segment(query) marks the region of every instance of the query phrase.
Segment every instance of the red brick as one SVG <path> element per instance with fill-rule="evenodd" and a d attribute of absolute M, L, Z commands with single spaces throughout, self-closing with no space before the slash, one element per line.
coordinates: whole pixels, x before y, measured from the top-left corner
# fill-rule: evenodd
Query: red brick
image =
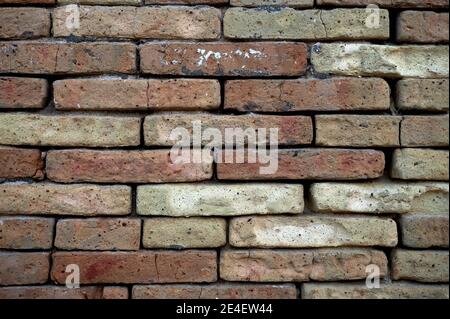
<path fill-rule="evenodd" d="M 149 80 L 148 89 L 148 105 L 150 109 L 163 110 L 208 110 L 219 109 L 221 102 L 221 90 L 220 83 L 216 80 L 194 79 L 170 79 L 168 80 Z"/>
<path fill-rule="evenodd" d="M 80 22 L 79 28 L 68 29 L 66 21 L 74 14 L 64 6 L 55 8 L 52 13 L 53 21 L 53 36 L 58 37 L 76 36 L 80 37 L 150 39 L 181 39 L 204 40 L 217 40 L 221 34 L 221 13 L 219 9 L 210 7 L 164 6 L 148 6 L 144 7 L 122 6 L 78 6 Z"/>
<path fill-rule="evenodd" d="M 268 166 L 268 164 L 254 163 L 248 163 L 247 155 L 244 163 L 217 163 L 217 174 L 219 179 L 232 180 L 267 180 L 274 179 L 291 180 L 308 179 L 325 180 L 329 179 L 336 180 L 368 179 L 381 177 L 384 173 L 385 161 L 384 153 L 372 150 L 326 149 L 300 149 L 296 150 L 278 150 L 278 168 L 276 172 L 272 174 L 260 174 L 260 168 Z M 245 150 L 245 155 L 247 152 L 256 152 L 253 150 Z M 218 155 L 218 159 L 223 159 L 223 155 Z"/>
<path fill-rule="evenodd" d="M 5 285 L 15 285 L 38 284 L 45 283 L 48 279 L 50 263 L 49 257 L 49 253 L 37 252 L 22 253 L 10 252 L 0 252 L 0 286 Z"/>
<path fill-rule="evenodd" d="M 65 250 L 72 250 L 76 249 L 83 250 L 138 250 L 140 245 L 141 221 L 137 219 L 100 219 L 67 219 L 59 220 L 56 227 L 55 247 Z"/>
<path fill-rule="evenodd" d="M 9 287 L 0 288 L 0 299 L 98 299 L 102 298 L 103 291 L 110 287 L 94 287 L 92 286 L 76 288 L 67 288 L 64 286 L 49 286 L 31 286 Z"/>
<path fill-rule="evenodd" d="M 134 44 L 130 43 L 97 42 L 91 43 L 73 43 L 38 41 L 18 41 L 16 42 L 0 42 L 0 51 L 5 54 L 0 55 L 0 73 L 7 73 L 48 74 L 88 74 L 111 73 L 132 73 L 136 71 L 136 48 Z"/>
<path fill-rule="evenodd" d="M 446 116 L 405 116 L 401 124 L 401 145 L 405 147 L 444 147 L 449 145 L 449 118 L 447 114 Z"/>
<path fill-rule="evenodd" d="M 145 44 L 140 47 L 141 69 L 145 74 L 203 76 L 233 76 L 258 77 L 282 75 L 291 76 L 297 76 L 305 73 L 307 62 L 307 46 L 303 43 L 282 42 L 226 43 L 217 43 L 155 42 Z"/>
<path fill-rule="evenodd" d="M 382 7 L 399 8 L 446 8 L 450 5 L 448 0 L 317 0 L 317 4 L 322 5 L 347 6 L 361 6 L 365 7 L 370 4 L 377 5 Z"/>
<path fill-rule="evenodd" d="M 383 79 L 373 78 L 364 79 L 354 78 L 333 78 L 324 80 L 312 79 L 282 80 L 243 80 L 227 81 L 225 88 L 225 109 L 233 109 L 241 111 L 266 112 L 322 111 L 344 111 L 367 110 L 388 110 L 390 105 L 390 92 L 389 85 Z"/>
<path fill-rule="evenodd" d="M 6 108 L 29 109 L 35 109 L 43 108 L 46 104 L 48 92 L 48 82 L 44 79 L 4 77 L 0 77 L 0 109 Z"/>
<path fill-rule="evenodd" d="M 233 284 L 225 283 L 223 284 L 199 285 L 146 285 L 148 286 L 137 285 L 133 287 L 132 296 L 133 299 L 296 299 L 297 293 L 295 286 L 290 284 L 280 285 L 240 284 Z"/>
<path fill-rule="evenodd" d="M 418 11 L 403 11 L 400 15 L 397 22 L 397 39 L 399 42 L 410 43 L 448 43 L 449 39 L 449 13 L 441 13 Z"/>
<path fill-rule="evenodd" d="M 253 129 L 255 130 L 265 128 L 267 135 L 270 133 L 270 128 L 278 128 L 278 143 L 281 145 L 296 145 L 311 144 L 313 137 L 312 121 L 310 117 L 304 116 L 282 116 L 260 115 L 244 115 L 240 116 L 230 115 L 196 114 L 168 113 L 162 114 L 147 116 L 144 123 L 144 136 L 146 145 L 169 146 L 173 145 L 177 142 L 170 139 L 171 134 L 175 128 L 185 128 L 192 134 L 194 121 L 201 121 L 203 132 L 208 128 L 214 128 L 220 130 L 223 138 L 225 138 L 225 129 Z M 204 144 L 210 141 L 205 139 Z M 236 144 L 242 144 L 242 142 L 236 142 Z"/>
<path fill-rule="evenodd" d="M 41 153 L 39 150 L 31 149 L 26 149 L 7 147 L 0 146 L 0 178 L 6 178 L 10 179 L 17 178 L 29 178 L 42 179 L 44 176 L 43 170 L 44 166 Z"/>
<path fill-rule="evenodd" d="M 156 79 L 144 80 L 130 79 L 126 80 L 116 79 L 100 79 L 78 79 L 62 80 L 54 82 L 55 108 L 63 110 L 134 110 L 138 111 L 143 110 L 210 110 L 219 108 L 221 103 L 220 86 L 218 80 L 190 79 L 180 79 L 160 80 Z"/>
<path fill-rule="evenodd" d="M 148 81 L 144 80 L 130 79 L 100 79 L 66 79 L 53 82 L 55 108 L 59 110 L 97 110 L 101 111 L 112 110 L 145 110 L 149 108 L 148 101 Z"/>
<path fill-rule="evenodd" d="M 0 248 L 5 249 L 48 249 L 52 248 L 53 240 L 54 219 L 35 217 L 0 217 Z"/>
<path fill-rule="evenodd" d="M 180 182 L 198 181 L 207 180 L 212 177 L 212 162 L 176 164 L 171 161 L 170 154 L 170 150 L 130 151 L 106 151 L 84 150 L 63 150 L 61 151 L 50 151 L 47 155 L 47 175 L 50 180 L 61 182 L 81 182 L 114 183 L 147 183 Z"/>
<path fill-rule="evenodd" d="M 214 282 L 217 278 L 216 251 L 196 251 L 192 250 L 183 252 L 163 251 L 115 252 L 57 252 L 53 254 L 53 265 L 51 273 L 52 279 L 59 283 L 64 283 L 67 275 L 64 271 L 68 264 L 79 264 L 82 284 L 97 283 L 167 283 L 200 282 Z"/>

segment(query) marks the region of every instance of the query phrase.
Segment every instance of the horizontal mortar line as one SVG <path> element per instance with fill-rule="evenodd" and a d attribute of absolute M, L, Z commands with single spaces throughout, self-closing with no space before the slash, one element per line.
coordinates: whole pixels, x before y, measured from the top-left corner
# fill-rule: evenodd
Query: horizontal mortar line
<path fill-rule="evenodd" d="M 359 39 L 345 38 L 337 38 L 333 39 L 327 38 L 308 39 L 296 38 L 245 38 L 201 39 L 188 39 L 182 38 L 178 39 L 158 38 L 145 38 L 123 37 L 102 37 L 93 35 L 91 36 L 45 37 L 26 39 L 28 38 L 6 39 L 0 39 L 0 43 L 6 44 L 8 43 L 33 44 L 81 44 L 85 43 L 132 44 L 139 48 L 140 47 L 147 44 L 178 44 L 182 45 L 189 44 L 204 44 L 208 45 L 221 44 L 232 44 L 267 43 L 281 44 L 286 43 L 291 43 L 306 44 L 309 48 L 318 43 L 325 44 L 360 43 L 363 44 L 401 46 L 408 46 L 412 45 L 421 46 L 431 46 L 448 45 L 448 43 L 405 43 L 391 42 L 396 39 L 379 39 L 363 38 Z"/>
<path fill-rule="evenodd" d="M 87 182 L 80 181 L 68 182 L 59 182 L 48 179 L 40 181 L 7 180 L 0 184 L 0 185 L 8 183 L 13 184 L 15 183 L 26 182 L 22 185 L 44 185 L 49 183 L 62 186 L 80 185 L 105 186 L 135 186 L 158 185 L 181 185 L 185 184 L 196 185 L 202 185 L 206 186 L 211 185 L 235 185 L 258 184 L 274 184 L 307 185 L 321 183 L 344 183 L 351 184 L 355 183 L 386 182 L 382 177 L 378 178 L 372 179 L 348 179 L 344 180 L 330 179 L 303 179 L 281 179 L 277 178 L 273 179 L 251 179 L 247 180 L 225 179 L 218 179 L 216 180 L 208 179 L 200 181 L 172 182 L 165 182 L 153 183 L 149 182 L 141 183 L 119 182 L 115 183 L 107 182 L 95 182 L 91 181 Z M 423 181 L 399 180 L 390 180 L 391 182 L 404 183 L 428 183 L 432 182 L 439 183 L 439 181 L 431 181 L 427 180 Z M 367 214 L 361 213 L 363 216 L 367 215 L 369 216 L 374 214 L 370 213 Z M 40 214 L 32 214 L 28 216 L 37 216 Z M 356 213 L 349 213 L 352 215 L 359 215 Z M 127 215 L 113 215 L 118 217 Z M 105 214 L 100 216 L 113 216 Z M 45 215 L 53 215 L 51 214 L 42 214 Z"/>
<path fill-rule="evenodd" d="M 26 145 L 4 144 L 0 142 L 0 146 L 8 146 L 25 149 L 39 149 L 46 152 L 50 151 L 73 150 L 102 151 L 155 151 L 159 150 L 164 151 L 170 151 L 174 146 L 168 145 L 159 146 L 157 145 L 123 146 L 104 147 L 100 146 L 85 146 L 81 145 L 77 146 L 60 146 Z M 291 151 L 314 150 L 320 151 L 321 150 L 333 150 L 340 151 L 338 150 L 387 151 L 394 150 L 398 148 L 403 148 L 400 146 L 385 147 L 373 146 L 360 146 L 362 147 L 354 146 L 323 146 L 311 144 L 304 144 L 302 145 L 280 145 L 277 150 L 284 151 Z M 251 148 L 234 144 L 233 146 L 235 150 L 255 150 L 255 148 Z M 442 149 L 447 150 L 449 146 L 439 147 L 430 147 L 402 147 L 405 148 L 411 148 Z M 188 148 L 192 150 L 192 145 L 187 145 L 183 148 Z M 231 148 L 233 145 L 227 145 L 227 148 Z M 218 149 L 220 147 L 213 147 L 214 149 Z M 206 149 L 206 147 L 202 147 L 201 149 Z M 221 147 L 225 147 L 224 143 Z"/>
<path fill-rule="evenodd" d="M 22 73 L 0 72 L 0 77 L 4 76 L 13 77 L 47 77 L 55 80 L 66 79 L 73 79 L 99 77 L 106 77 L 110 76 L 115 77 L 120 77 L 124 79 L 133 79 L 137 77 L 137 79 L 189 79 L 212 79 L 241 80 L 254 80 L 258 79 L 262 80 L 279 79 L 306 79 L 305 74 L 291 75 L 282 76 L 284 75 L 260 77 L 255 76 L 249 77 L 241 77 L 234 75 L 226 76 L 208 75 L 206 74 L 198 76 L 178 74 L 162 74 L 146 73 L 138 71 L 131 73 L 74 73 Z M 321 78 L 311 77 L 311 79 L 323 79 Z"/>
<path fill-rule="evenodd" d="M 53 108 L 29 109 L 1 109 L 0 114 L 40 115 L 57 116 L 73 116 L 114 117 L 144 117 L 160 115 L 171 116 L 181 115 L 192 116 L 198 115 L 223 116 L 250 117 L 254 116 L 281 117 L 297 117 L 299 116 L 310 117 L 327 115 L 332 116 L 346 116 L 344 115 L 353 116 L 357 115 L 366 116 L 382 116 L 401 117 L 402 115 L 409 116 L 445 116 L 449 113 L 403 113 L 396 115 L 389 113 L 380 113 L 373 111 L 356 111 L 337 113 L 330 111 L 307 111 L 285 112 L 237 112 L 232 109 L 225 109 L 220 112 L 211 112 L 215 110 L 196 111 L 190 110 L 159 110 L 156 108 L 142 108 L 142 111 L 137 110 L 129 111 L 116 109 L 88 110 L 90 109 L 76 110 L 66 110 Z"/>

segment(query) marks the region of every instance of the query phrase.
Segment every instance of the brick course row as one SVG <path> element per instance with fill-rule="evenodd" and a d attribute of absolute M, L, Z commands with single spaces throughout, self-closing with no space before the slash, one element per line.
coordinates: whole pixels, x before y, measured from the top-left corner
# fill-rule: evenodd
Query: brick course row
<path fill-rule="evenodd" d="M 295 299 L 298 294 L 294 285 L 286 284 L 282 285 L 240 284 L 217 284 L 191 285 L 183 284 L 161 285 L 134 285 L 131 295 L 133 299 L 255 299 Z M 448 289 L 446 285 L 421 284 L 400 282 L 391 284 L 383 284 L 376 294 L 371 290 L 367 290 L 365 284 L 361 283 L 351 284 L 343 284 L 309 283 L 302 285 L 301 294 L 304 299 L 346 299 L 351 298 L 355 299 L 374 298 L 378 297 L 396 299 L 421 299 L 425 298 L 448 299 Z M 128 288 L 112 286 L 99 287 L 93 286 L 87 286 L 77 289 L 69 289 L 62 286 L 28 286 L 0 288 L 0 298 L 5 299 L 127 299 L 129 295 Z"/>
<path fill-rule="evenodd" d="M 0 114 L 0 143 L 4 145 L 68 146 L 89 147 L 112 147 L 137 146 L 141 144 L 141 118 L 134 116 L 121 117 L 76 115 L 61 115 L 55 116 L 9 113 Z M 350 147 L 444 147 L 449 145 L 448 132 L 448 115 L 438 116 L 403 116 L 341 115 L 316 115 L 315 120 L 315 142 L 317 146 Z M 203 133 L 209 127 L 217 128 L 223 135 L 226 128 L 254 129 L 259 128 L 278 128 L 279 144 L 293 146 L 311 144 L 313 136 L 312 118 L 304 116 L 289 116 L 249 115 L 235 116 L 200 114 L 172 114 L 147 116 L 143 124 L 145 145 L 154 146 L 174 146 L 178 140 L 173 138 L 171 134 L 175 128 L 183 128 L 191 133 L 194 121 L 201 121 Z M 215 142 L 214 146 L 231 145 L 225 141 Z M 239 146 L 243 146 L 241 142 L 233 142 Z M 209 141 L 203 140 L 204 146 Z"/>
<path fill-rule="evenodd" d="M 255 42 L 251 43 L 223 42 L 194 43 L 188 42 L 154 42 L 143 44 L 138 48 L 134 44 L 125 42 L 118 43 L 108 42 L 72 43 L 48 41 L 14 41 L 0 43 L 0 51 L 5 52 L 0 61 L 0 73 L 50 74 L 86 74 L 117 73 L 132 74 L 137 72 L 136 60 L 137 48 L 140 56 L 140 69 L 144 74 L 165 75 L 266 77 L 271 76 L 302 76 L 306 70 L 308 50 L 306 44 L 297 42 Z M 449 76 L 448 61 L 448 46 L 441 45 L 433 46 L 392 46 L 386 45 L 319 43 L 313 46 L 311 52 L 312 64 L 316 72 L 352 76 L 382 76 L 390 78 L 408 77 L 429 78 L 445 78 Z M 338 62 L 347 60 L 346 64 Z"/>
<path fill-rule="evenodd" d="M 182 6 L 152 7 L 144 7 L 120 6 L 116 7 L 98 6 L 78 6 L 80 23 L 80 27 L 75 29 L 68 27 L 66 22 L 73 14 L 73 8 L 61 6 L 51 10 L 40 8 L 0 8 L 0 19 L 4 21 L 0 33 L 0 39 L 29 39 L 51 36 L 50 31 L 54 37 L 67 37 L 68 36 L 106 38 L 215 40 L 220 39 L 222 14 L 219 9 L 208 7 L 198 7 L 194 8 Z M 272 10 L 237 8 L 229 8 L 223 16 L 224 36 L 231 39 L 338 40 L 387 40 L 390 35 L 388 10 L 379 10 L 379 27 L 369 27 L 366 23 L 369 13 L 364 9 L 304 10 L 285 8 L 276 11 Z M 397 23 L 397 41 L 405 43 L 448 43 L 449 39 L 448 27 L 449 23 L 449 13 L 440 13 L 416 11 L 404 11 L 399 16 Z M 275 22 L 281 19 L 286 19 L 282 25 Z"/>
<path fill-rule="evenodd" d="M 202 283 L 215 282 L 217 278 L 216 251 L 187 250 L 178 252 L 170 251 L 102 252 L 56 252 L 51 255 L 52 263 L 50 268 L 50 254 L 43 252 L 0 252 L 2 267 L 0 274 L 1 285 L 21 285 L 45 283 L 49 274 L 55 283 L 64 284 L 66 277 L 65 271 L 67 264 L 76 264 L 81 267 L 81 284 L 112 284 L 179 283 Z M 388 269 L 386 256 L 382 251 L 350 248 L 352 249 L 285 250 L 222 250 L 220 258 L 220 277 L 226 281 L 265 282 L 296 282 L 354 280 L 366 278 L 365 267 L 370 264 L 379 266 L 381 277 L 386 276 Z M 418 282 L 433 283 L 448 282 L 448 251 L 424 251 L 397 249 L 393 253 L 392 271 L 394 280 L 410 280 Z M 338 266 L 333 262 L 339 259 L 343 264 Z"/>
<path fill-rule="evenodd" d="M 170 150 L 134 151 L 122 151 L 118 150 L 106 151 L 82 149 L 54 151 L 45 152 L 45 164 L 43 158 L 44 154 L 35 149 L 25 149 L 10 147 L 0 147 L 1 160 L 0 177 L 9 179 L 32 178 L 39 180 L 45 176 L 51 181 L 67 183 L 84 182 L 109 183 L 148 183 L 205 181 L 213 178 L 213 165 L 212 156 L 209 160 L 204 159 L 199 163 L 173 163 L 170 158 Z M 330 179 L 341 180 L 373 179 L 383 176 L 386 166 L 384 152 L 371 150 L 304 148 L 301 149 L 280 150 L 277 158 L 278 168 L 275 173 L 261 174 L 260 168 L 267 166 L 258 159 L 256 163 L 249 162 L 251 153 L 257 159 L 257 152 L 251 149 L 241 149 L 244 153 L 244 163 L 217 163 L 217 178 L 223 180 L 325 180 Z M 445 150 L 434 150 L 409 148 L 394 150 L 390 175 L 395 179 L 412 180 L 428 180 L 445 181 L 449 179 L 448 170 L 448 162 L 449 152 Z M 224 159 L 225 152 L 217 152 L 218 159 Z M 232 153 L 234 160 L 241 150 Z"/>
<path fill-rule="evenodd" d="M 111 5 L 139 5 L 141 0 L 1 0 L 1 4 L 64 4 L 73 3 L 88 4 Z M 397 8 L 444 8 L 448 7 L 448 0 L 373 0 L 372 3 L 382 7 Z M 278 0 L 274 2 L 265 0 L 229 0 L 231 6 L 238 6 L 247 7 L 271 5 L 276 6 L 283 5 L 306 8 L 313 7 L 315 1 L 311 0 Z M 226 0 L 143 0 L 144 4 L 165 4 L 169 3 L 188 4 L 224 4 L 229 2 Z M 367 0 L 317 0 L 317 5 L 329 5 L 346 7 L 347 6 L 367 6 Z"/>
<path fill-rule="evenodd" d="M 390 106 L 390 88 L 385 80 L 377 78 L 356 78 L 344 77 L 320 80 L 314 79 L 284 80 L 242 80 L 226 81 L 225 88 L 224 109 L 245 112 L 341 111 L 388 111 Z M 221 101 L 219 81 L 213 80 L 179 79 L 171 80 L 137 80 L 105 79 L 75 79 L 55 81 L 53 85 L 55 108 L 62 110 L 130 110 L 134 111 L 145 110 L 214 110 L 220 107 Z M 448 80 L 416 79 L 398 81 L 396 88 L 396 106 L 400 111 L 423 110 L 431 112 L 448 112 L 449 97 Z M 44 108 L 48 96 L 48 82 L 44 79 L 34 78 L 0 77 L 1 100 L 0 108 Z M 123 97 L 129 92 L 133 93 L 131 99 Z M 323 96 L 323 90 L 330 93 Z"/>
<path fill-rule="evenodd" d="M 53 238 L 55 237 L 54 247 L 65 250 L 138 250 L 140 246 L 141 230 L 141 223 L 140 219 L 120 218 L 103 219 L 99 218 L 83 219 L 66 219 L 58 221 L 54 229 L 55 219 L 46 217 L 0 217 L 2 234 L 0 245 L 2 249 L 28 250 L 33 249 L 50 249 L 53 245 Z M 144 248 L 211 248 L 225 246 L 226 242 L 227 222 L 222 218 L 202 218 L 194 217 L 186 219 L 181 219 L 169 217 L 159 217 L 143 220 L 142 243 Z M 402 235 L 402 242 L 406 247 L 415 248 L 448 248 L 448 215 L 439 212 L 431 213 L 411 213 L 402 215 L 399 223 Z M 310 247 L 318 244 L 310 242 L 297 243 L 295 247 Z M 319 248 L 331 244 L 325 240 L 319 242 Z M 359 219 L 363 223 L 378 222 L 371 219 Z M 288 225 L 296 221 L 284 218 L 284 224 Z M 233 226 L 240 225 L 239 220 L 231 222 Z M 341 218 L 342 223 L 351 222 Z M 392 236 L 396 233 L 391 228 Z M 304 231 L 309 228 L 305 224 Z M 356 240 L 347 237 L 347 240 Z M 236 232 L 244 231 L 240 229 Z"/>
<path fill-rule="evenodd" d="M 364 79 L 350 78 L 346 77 L 321 80 L 314 79 L 284 80 L 244 80 L 226 81 L 225 86 L 224 108 L 229 110 L 261 112 L 334 111 L 388 111 L 390 106 L 390 89 L 386 81 L 374 78 Z M 93 110 L 97 111 L 120 110 L 142 111 L 147 110 L 177 110 L 190 111 L 219 109 L 221 102 L 219 81 L 214 80 L 186 79 L 164 80 L 100 79 L 75 79 L 55 81 L 53 85 L 55 108 L 62 110 Z M 396 89 L 396 106 L 400 111 L 423 110 L 431 112 L 448 112 L 449 97 L 448 80 L 409 79 L 398 81 Z M 0 77 L 0 108 L 21 109 L 43 108 L 48 98 L 48 84 L 46 80 L 37 78 Z M 132 99 L 123 98 L 127 92 L 133 92 Z M 326 95 L 321 94 L 322 90 L 331 93 Z"/>
<path fill-rule="evenodd" d="M 304 206 L 302 185 L 293 184 L 271 183 L 260 184 L 256 183 L 236 184 L 195 184 L 182 183 L 178 184 L 166 184 L 142 185 L 137 187 L 137 213 L 144 215 L 185 216 L 232 216 L 236 215 L 302 213 Z M 419 183 L 403 182 L 395 182 L 385 183 L 385 188 L 380 188 L 381 182 L 350 183 L 326 182 L 312 184 L 310 193 L 312 210 L 319 212 L 352 213 L 377 213 L 446 212 L 448 204 L 449 188 L 445 182 L 423 182 Z M 122 185 L 110 186 L 101 186 L 85 184 L 64 185 L 52 183 L 29 184 L 17 182 L 0 184 L 0 207 L 2 214 L 16 214 L 81 215 L 85 216 L 104 215 L 126 215 L 130 214 L 131 198 L 131 187 Z M 213 202 L 221 202 L 221 206 L 213 206 Z"/>
<path fill-rule="evenodd" d="M 64 250 L 138 250 L 140 246 L 141 230 L 141 220 L 129 218 L 116 218 L 64 219 L 57 222 L 54 229 L 55 219 L 45 217 L 8 217 L 0 217 L 2 234 L 0 245 L 2 249 L 28 250 L 33 249 L 50 249 L 53 245 L 53 237 L 55 237 L 54 247 Z M 355 226 L 352 238 L 348 234 L 341 238 L 341 242 L 331 242 L 325 233 L 314 242 L 310 237 L 288 244 L 294 247 L 329 247 L 345 245 L 352 241 L 354 246 L 366 246 L 368 241 L 381 240 L 379 245 L 392 245 L 396 240 L 396 230 L 392 226 L 392 220 L 372 218 L 332 218 L 326 215 L 320 218 L 308 216 L 292 218 L 288 217 L 267 217 L 252 218 L 245 223 L 245 218 L 232 219 L 230 233 L 236 239 L 239 235 L 253 230 L 268 223 L 277 223 L 287 228 L 296 225 L 299 233 L 318 234 L 323 226 L 318 226 L 315 231 L 310 224 L 314 221 L 337 231 L 340 223 L 349 228 Z M 167 217 L 159 217 L 143 220 L 142 240 L 143 248 L 211 248 L 225 246 L 226 242 L 227 222 L 222 218 L 202 218 L 194 217 L 186 219 Z M 427 213 L 413 213 L 401 215 L 400 228 L 402 232 L 402 241 L 405 246 L 413 248 L 448 247 L 448 216 L 439 212 Z M 376 225 L 375 232 L 361 234 L 356 227 L 359 224 Z M 251 247 L 252 243 L 238 242 L 234 239 L 233 244 L 239 247 Z M 272 247 L 283 247 L 284 243 L 273 238 Z M 382 233 L 389 234 L 390 241 L 376 238 Z M 268 229 L 266 236 L 274 236 Z M 372 237 L 364 239 L 363 235 Z"/>

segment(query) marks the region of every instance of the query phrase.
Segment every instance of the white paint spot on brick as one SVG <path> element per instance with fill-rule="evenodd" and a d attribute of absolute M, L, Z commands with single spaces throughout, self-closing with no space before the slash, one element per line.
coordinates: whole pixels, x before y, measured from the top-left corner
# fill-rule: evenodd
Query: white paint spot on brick
<path fill-rule="evenodd" d="M 196 65 L 201 66 L 205 63 L 211 58 L 214 58 L 215 60 L 219 60 L 223 57 L 227 58 L 232 56 L 235 55 L 243 57 L 247 59 L 254 58 L 262 58 L 267 57 L 265 54 L 260 51 L 252 49 L 249 49 L 247 53 L 245 50 L 237 49 L 235 51 L 231 51 L 230 53 L 225 52 L 211 51 L 207 51 L 204 49 L 198 48 L 196 52 L 200 54 L 200 57 L 199 57 Z"/>
<path fill-rule="evenodd" d="M 197 52 L 201 54 L 201 55 L 197 63 L 198 66 L 200 66 L 207 62 L 208 60 L 211 56 L 215 58 L 214 59 L 218 60 L 222 58 L 222 54 L 219 52 L 210 51 L 206 52 L 206 50 L 202 49 L 197 49 Z"/>

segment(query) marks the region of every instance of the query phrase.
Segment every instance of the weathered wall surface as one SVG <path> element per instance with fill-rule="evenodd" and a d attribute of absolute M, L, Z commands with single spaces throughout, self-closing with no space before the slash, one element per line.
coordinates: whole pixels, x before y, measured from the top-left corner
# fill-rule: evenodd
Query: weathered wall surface
<path fill-rule="evenodd" d="M 5 0 L 0 0 L 0 298 L 445 298 L 449 298 L 449 137 L 449 27 L 448 0 Z M 170 155 L 171 133 L 176 127 L 192 131 L 192 122 L 201 120 L 203 126 L 224 133 L 227 128 L 278 129 L 278 170 L 269 174 L 261 174 L 262 163 L 217 163 L 210 160 L 175 164 Z M 66 266 L 73 264 L 80 267 L 81 288 L 66 289 Z M 366 288 L 367 266 L 377 266 L 382 280 L 380 289 Z M 366 10 L 368 4 L 379 5 L 379 10 Z"/>

